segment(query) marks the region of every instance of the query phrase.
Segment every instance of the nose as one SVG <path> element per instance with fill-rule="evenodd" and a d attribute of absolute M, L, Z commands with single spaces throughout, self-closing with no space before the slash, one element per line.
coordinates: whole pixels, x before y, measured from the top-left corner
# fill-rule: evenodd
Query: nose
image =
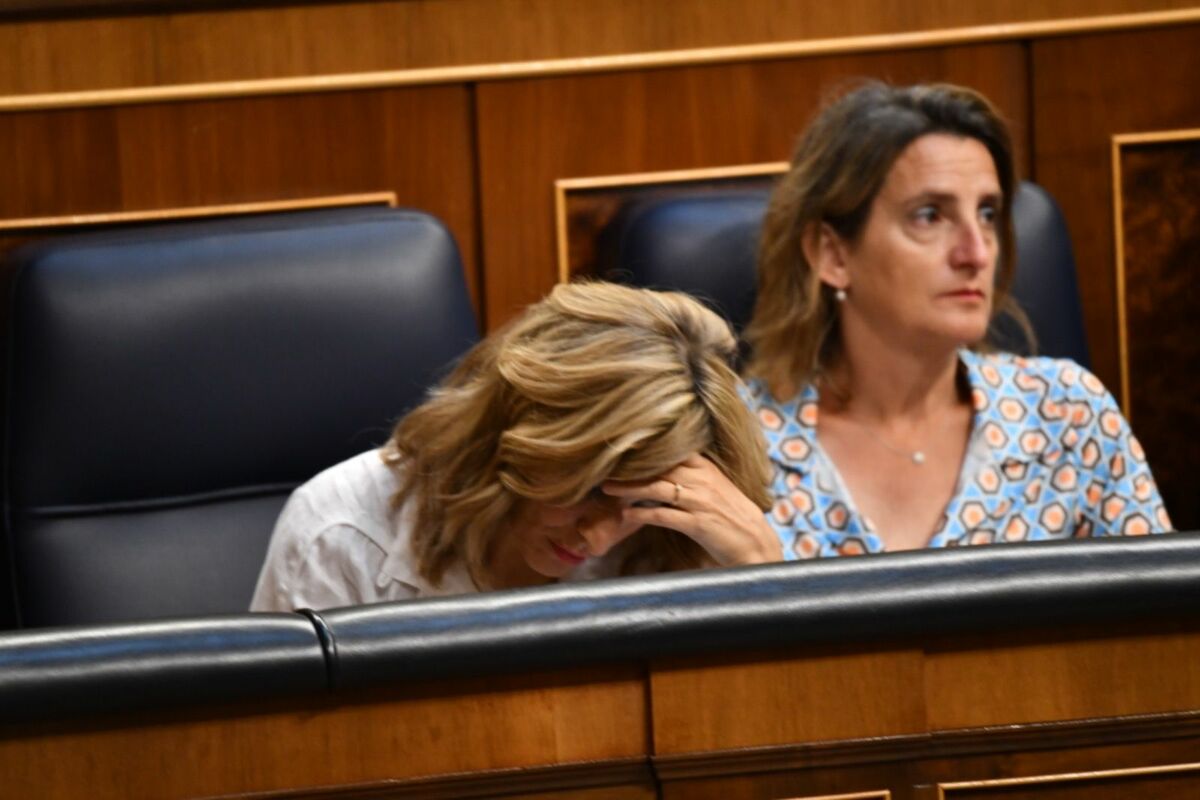
<path fill-rule="evenodd" d="M 973 221 L 968 221 L 959 226 L 957 233 L 957 239 L 951 252 L 952 265 L 958 268 L 980 271 L 991 264 L 996 254 L 996 242 L 994 232 Z"/>
<path fill-rule="evenodd" d="M 586 545 L 589 554 L 597 557 L 605 555 L 621 538 L 621 508 L 614 504 L 597 505 L 580 519 L 577 525 L 577 532 Z"/>

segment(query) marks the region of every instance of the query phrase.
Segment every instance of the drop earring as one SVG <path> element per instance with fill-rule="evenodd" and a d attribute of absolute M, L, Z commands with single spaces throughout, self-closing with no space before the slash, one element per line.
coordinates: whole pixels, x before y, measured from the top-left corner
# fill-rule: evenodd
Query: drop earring
<path fill-rule="evenodd" d="M 838 288 L 835 292 L 835 298 L 839 303 L 843 303 L 847 298 L 847 291 L 843 288 Z"/>

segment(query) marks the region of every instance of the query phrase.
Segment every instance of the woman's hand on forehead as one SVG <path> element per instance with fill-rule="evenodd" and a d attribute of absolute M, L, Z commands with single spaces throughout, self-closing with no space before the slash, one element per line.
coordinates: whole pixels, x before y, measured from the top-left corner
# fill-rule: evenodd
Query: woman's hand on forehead
<path fill-rule="evenodd" d="M 626 504 L 622 512 L 622 522 L 636 525 L 655 525 L 677 531 L 695 540 L 719 566 L 764 563 L 783 560 L 782 544 L 778 536 L 769 525 L 762 511 L 739 490 L 713 462 L 699 454 L 692 454 L 682 462 L 658 477 L 647 481 L 625 482 L 608 481 L 601 486 L 605 494 L 621 499 Z"/>

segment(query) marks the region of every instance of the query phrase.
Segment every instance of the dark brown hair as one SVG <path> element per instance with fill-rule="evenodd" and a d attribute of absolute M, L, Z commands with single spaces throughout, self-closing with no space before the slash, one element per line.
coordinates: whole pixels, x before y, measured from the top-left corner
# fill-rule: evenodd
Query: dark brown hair
<path fill-rule="evenodd" d="M 753 353 L 746 372 L 765 381 L 777 397 L 789 394 L 830 364 L 840 351 L 832 289 L 824 285 L 804 254 L 804 240 L 821 224 L 829 225 L 843 241 L 856 242 L 864 229 L 873 203 L 896 159 L 913 141 L 927 134 L 946 133 L 978 140 L 991 155 L 1003 195 L 996 225 L 1000 243 L 996 297 L 993 314 L 1015 310 L 1009 295 L 1014 269 L 1012 212 L 1015 178 L 1010 137 L 1006 124 L 987 99 L 971 89 L 941 83 L 899 87 L 869 81 L 837 99 L 822 110 L 799 139 L 789 170 L 773 192 L 763 225 L 758 254 L 758 290 L 755 311 L 745 333 Z"/>

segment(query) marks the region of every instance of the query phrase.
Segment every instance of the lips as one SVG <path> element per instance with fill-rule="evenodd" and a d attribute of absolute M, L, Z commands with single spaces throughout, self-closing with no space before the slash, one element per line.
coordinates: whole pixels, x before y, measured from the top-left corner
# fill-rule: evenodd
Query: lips
<path fill-rule="evenodd" d="M 579 564 L 586 560 L 586 556 L 578 555 L 571 551 L 566 549 L 551 541 L 550 545 L 553 551 L 558 558 L 566 563 L 573 565 Z"/>
<path fill-rule="evenodd" d="M 984 299 L 985 295 L 982 290 L 974 289 L 962 289 L 943 293 L 942 296 L 945 297 L 960 299 Z"/>

